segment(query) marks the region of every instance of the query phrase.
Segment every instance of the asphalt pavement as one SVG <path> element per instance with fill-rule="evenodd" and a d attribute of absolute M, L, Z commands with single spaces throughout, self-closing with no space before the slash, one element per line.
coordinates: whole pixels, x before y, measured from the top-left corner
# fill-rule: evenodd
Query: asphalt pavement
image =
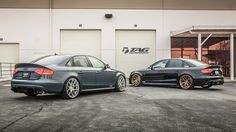
<path fill-rule="evenodd" d="M 23 94 L 13 93 L 10 89 L 9 82 L 0 83 L 0 131 L 19 132 L 26 132 L 31 131 L 36 132 L 55 131 L 70 131 L 87 132 L 94 131 L 113 132 L 117 131 L 124 132 L 150 132 L 173 131 L 173 132 L 184 131 L 227 132 L 236 131 L 236 87 L 235 83 L 228 83 L 223 86 L 214 86 L 213 88 L 206 90 L 198 88 L 193 90 L 183 90 L 173 86 L 161 86 L 157 85 L 138 87 L 138 88 L 129 86 L 125 92 L 114 92 L 110 90 L 106 91 L 84 93 L 79 95 L 78 98 L 71 100 L 63 100 L 57 95 L 49 95 L 47 94 L 36 97 L 28 97 Z"/>

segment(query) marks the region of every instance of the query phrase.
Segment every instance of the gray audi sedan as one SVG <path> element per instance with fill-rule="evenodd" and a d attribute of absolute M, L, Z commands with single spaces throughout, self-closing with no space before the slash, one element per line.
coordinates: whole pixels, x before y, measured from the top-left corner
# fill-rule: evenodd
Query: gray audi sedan
<path fill-rule="evenodd" d="M 60 94 L 63 98 L 70 99 L 76 98 L 80 92 L 89 91 L 110 89 L 114 89 L 116 91 L 124 91 L 126 87 L 126 81 L 124 73 L 110 68 L 108 64 L 106 64 L 97 58 L 92 56 L 82 55 L 52 55 L 40 58 L 30 63 L 20 63 L 15 65 L 13 76 L 11 83 L 11 90 L 18 93 L 23 93 L 29 96 L 37 96 L 38 94 L 49 93 L 53 93 Z"/>

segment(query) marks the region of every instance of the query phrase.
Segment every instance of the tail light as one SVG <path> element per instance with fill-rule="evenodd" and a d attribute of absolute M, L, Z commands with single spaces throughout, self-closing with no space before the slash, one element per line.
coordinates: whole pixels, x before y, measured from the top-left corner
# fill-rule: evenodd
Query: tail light
<path fill-rule="evenodd" d="M 40 75 L 49 75 L 50 76 L 54 74 L 54 71 L 49 69 L 40 69 L 42 68 L 34 70 L 34 72 Z"/>
<path fill-rule="evenodd" d="M 208 73 L 212 73 L 214 70 L 212 68 L 209 68 L 201 70 L 201 72 L 207 74 Z"/>
<path fill-rule="evenodd" d="M 13 73 L 14 76 L 18 71 L 16 68 L 14 68 Z"/>

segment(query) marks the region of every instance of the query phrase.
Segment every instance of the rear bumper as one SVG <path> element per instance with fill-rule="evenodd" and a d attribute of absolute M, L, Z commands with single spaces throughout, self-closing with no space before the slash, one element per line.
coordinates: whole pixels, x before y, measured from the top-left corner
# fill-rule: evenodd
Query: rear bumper
<path fill-rule="evenodd" d="M 194 84 L 197 86 L 201 86 L 206 84 L 217 85 L 223 85 L 224 83 L 224 78 L 222 77 L 207 77 L 209 78 L 204 78 L 194 79 Z"/>
<path fill-rule="evenodd" d="M 63 83 L 58 82 L 54 80 L 17 80 L 13 79 L 11 82 L 11 89 L 13 92 L 22 93 L 29 91 L 34 91 L 38 92 L 42 91 L 48 93 L 61 93 L 61 92 L 63 88 Z"/>

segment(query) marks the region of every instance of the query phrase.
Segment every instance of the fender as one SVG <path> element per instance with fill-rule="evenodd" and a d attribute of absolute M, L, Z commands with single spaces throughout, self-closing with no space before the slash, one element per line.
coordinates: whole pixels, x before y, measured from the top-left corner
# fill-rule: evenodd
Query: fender
<path fill-rule="evenodd" d="M 116 77 L 121 76 L 119 75 L 123 75 L 125 78 L 125 74 L 119 71 L 116 73 Z"/>
<path fill-rule="evenodd" d="M 178 74 L 177 82 L 178 81 L 179 81 L 180 76 L 184 75 L 185 74 L 190 75 L 194 80 L 194 78 L 190 72 L 185 71 Z"/>

